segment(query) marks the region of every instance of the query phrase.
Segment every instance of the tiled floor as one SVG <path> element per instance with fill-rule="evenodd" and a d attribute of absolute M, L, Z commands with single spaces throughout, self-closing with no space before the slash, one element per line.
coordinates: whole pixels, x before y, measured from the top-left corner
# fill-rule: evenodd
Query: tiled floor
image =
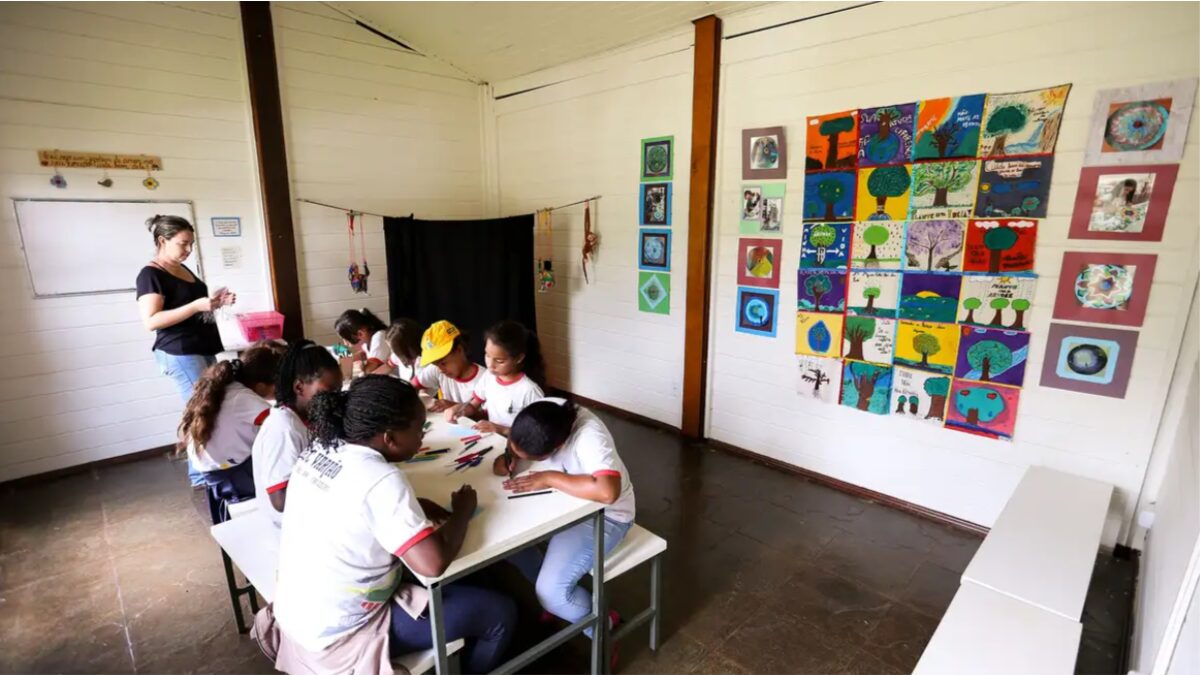
<path fill-rule="evenodd" d="M 606 415 L 637 488 L 639 523 L 666 538 L 664 642 L 656 655 L 648 652 L 643 631 L 622 644 L 620 672 L 717 673 L 901 673 L 910 671 L 948 604 L 979 539 L 703 446 L 690 446 L 672 435 Z M 156 458 L 44 482 L 0 487 L 0 672 L 273 672 L 251 640 L 235 632 L 218 551 L 207 534 L 207 509 L 186 484 L 181 465 Z M 1115 563 L 1099 567 L 1095 627 L 1085 639 L 1088 672 L 1115 672 L 1128 575 Z M 611 589 L 616 607 L 632 615 L 647 603 L 645 571 L 617 579 Z M 582 671 L 584 644 L 574 644 L 534 666 L 537 672 Z"/>

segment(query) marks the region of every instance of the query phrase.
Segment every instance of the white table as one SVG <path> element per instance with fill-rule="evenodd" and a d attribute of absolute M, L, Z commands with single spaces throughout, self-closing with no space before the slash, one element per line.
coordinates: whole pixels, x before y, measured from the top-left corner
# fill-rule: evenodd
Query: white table
<path fill-rule="evenodd" d="M 1030 467 L 963 574 L 964 583 L 973 583 L 1026 602 L 1073 621 L 1079 621 L 1092 574 L 1112 491 L 1112 485 L 1042 467 Z"/>
<path fill-rule="evenodd" d="M 914 670 L 914 675 L 1014 675 L 1073 675 L 1083 627 L 1080 622 L 1067 619 L 1024 602 L 975 584 L 963 583 L 956 594 Z"/>

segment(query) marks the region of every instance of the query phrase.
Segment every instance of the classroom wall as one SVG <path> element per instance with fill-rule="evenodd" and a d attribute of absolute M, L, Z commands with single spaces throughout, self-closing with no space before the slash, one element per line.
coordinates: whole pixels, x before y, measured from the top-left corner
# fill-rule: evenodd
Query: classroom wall
<path fill-rule="evenodd" d="M 150 351 L 154 336 L 141 326 L 133 293 L 33 300 L 10 198 L 193 200 L 206 281 L 213 287 L 225 285 L 239 292 L 239 308 L 249 310 L 270 308 L 239 18 L 237 3 L 171 4 L 147 3 L 5 3 L 0 6 L 0 258 L 0 414 L 0 481 L 173 443 L 181 402 L 172 383 L 158 371 Z M 52 149 L 161 155 L 165 169 L 155 173 L 162 185 L 152 193 L 141 186 L 145 173 L 112 170 L 113 188 L 98 187 L 101 170 L 63 170 L 69 187 L 57 190 L 48 183 L 54 171 L 38 166 L 37 149 Z M 220 245 L 242 247 L 242 269 L 223 271 L 209 219 L 214 216 L 240 216 L 243 236 Z M 139 270 L 129 270 L 130 286 Z"/>
<path fill-rule="evenodd" d="M 1028 465 L 1044 465 L 1112 483 L 1117 489 L 1105 543 L 1112 545 L 1130 523 L 1175 364 L 1196 273 L 1198 198 L 1197 141 L 1200 115 L 1192 122 L 1163 242 L 1129 245 L 1128 250 L 1159 253 L 1159 261 L 1127 396 L 1123 401 L 1038 387 L 1061 255 L 1067 249 L 1121 251 L 1119 243 L 1066 241 L 1066 231 L 1075 196 L 1094 94 L 1102 89 L 1200 74 L 1200 19 L 1196 4 L 1144 3 L 875 3 L 758 32 L 743 34 L 800 16 L 802 8 L 787 5 L 727 17 L 723 53 L 714 289 L 712 307 L 708 433 L 712 438 L 990 527 Z M 740 129 L 785 124 L 790 148 L 784 223 L 784 265 L 793 270 L 800 250 L 805 116 L 933 97 L 1028 89 L 1073 82 L 1058 143 L 1048 217 L 1041 226 L 1036 255 L 1039 280 L 1027 378 L 1013 443 L 1000 442 L 801 399 L 797 392 L 793 322 L 782 320 L 777 339 L 767 339 L 734 333 L 735 256 L 741 164 Z M 784 275 L 781 297 L 783 308 L 796 301 L 795 279 Z"/>
<path fill-rule="evenodd" d="M 601 240 L 586 284 L 579 264 L 583 239 L 583 207 L 577 206 L 554 212 L 552 238 L 539 238 L 539 246 L 551 248 L 557 287 L 537 296 L 538 328 L 547 357 L 550 385 L 675 426 L 680 424 L 690 155 L 692 68 L 692 27 L 688 25 L 659 38 L 593 58 L 494 84 L 494 139 L 484 143 L 493 155 L 499 213 L 514 215 L 602 194 L 591 220 Z M 675 136 L 672 196 L 672 235 L 670 315 L 639 313 L 637 256 L 640 139 L 668 135 Z"/>
<path fill-rule="evenodd" d="M 292 193 L 293 200 L 308 199 L 382 214 L 452 219 L 477 218 L 483 216 L 483 197 L 480 118 L 480 86 L 449 66 L 397 46 L 354 24 L 354 20 L 321 3 L 275 2 L 272 6 Z M 366 254 L 371 273 L 367 295 L 354 294 L 346 277 L 349 258 L 346 213 L 294 201 L 293 210 L 306 337 L 325 345 L 337 342 L 332 323 L 346 309 L 367 307 L 389 322 L 386 261 L 381 217 L 366 216 Z M 361 241 L 355 238 L 353 258 L 362 263 Z"/>

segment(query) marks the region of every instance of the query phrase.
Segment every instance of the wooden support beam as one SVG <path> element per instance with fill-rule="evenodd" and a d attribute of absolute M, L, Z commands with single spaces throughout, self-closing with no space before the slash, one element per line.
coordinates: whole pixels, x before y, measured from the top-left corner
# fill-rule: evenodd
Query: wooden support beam
<path fill-rule="evenodd" d="M 681 432 L 689 438 L 703 438 L 706 393 L 709 316 L 709 301 L 711 285 L 711 254 L 713 238 L 714 186 L 716 162 L 717 118 L 719 86 L 720 50 L 722 27 L 719 17 L 709 15 L 695 21 L 692 122 L 685 327 L 684 367 Z"/>
<path fill-rule="evenodd" d="M 241 2 L 240 6 L 257 158 L 258 162 L 274 303 L 277 310 L 285 316 L 284 337 L 289 340 L 303 338 L 304 331 L 286 149 L 270 2 Z"/>

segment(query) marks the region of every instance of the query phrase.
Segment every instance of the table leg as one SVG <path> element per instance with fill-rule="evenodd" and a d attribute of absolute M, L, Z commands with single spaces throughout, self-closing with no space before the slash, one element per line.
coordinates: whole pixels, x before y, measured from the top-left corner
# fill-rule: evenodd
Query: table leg
<path fill-rule="evenodd" d="M 435 651 L 435 666 L 437 675 L 449 675 L 444 623 L 444 614 L 442 602 L 442 591 L 440 583 L 434 583 L 429 588 L 429 613 L 433 647 Z"/>
<path fill-rule="evenodd" d="M 608 619 L 605 607 L 604 580 L 604 512 L 601 508 L 594 514 L 594 553 L 592 577 L 593 581 L 592 598 L 595 619 L 593 625 L 592 656 L 591 671 L 593 675 L 599 675 L 605 672 L 608 665 L 605 661 L 607 657 L 607 633 Z"/>
<path fill-rule="evenodd" d="M 246 624 L 240 602 L 240 590 L 237 584 L 232 562 L 226 551 L 222 550 L 221 552 L 226 579 L 235 618 L 236 626 L 239 633 L 247 633 L 249 629 Z"/>
<path fill-rule="evenodd" d="M 661 561 L 663 553 L 651 559 L 651 607 L 653 614 L 650 622 L 649 637 L 649 646 L 651 651 L 657 651 L 658 645 L 661 615 Z"/>

